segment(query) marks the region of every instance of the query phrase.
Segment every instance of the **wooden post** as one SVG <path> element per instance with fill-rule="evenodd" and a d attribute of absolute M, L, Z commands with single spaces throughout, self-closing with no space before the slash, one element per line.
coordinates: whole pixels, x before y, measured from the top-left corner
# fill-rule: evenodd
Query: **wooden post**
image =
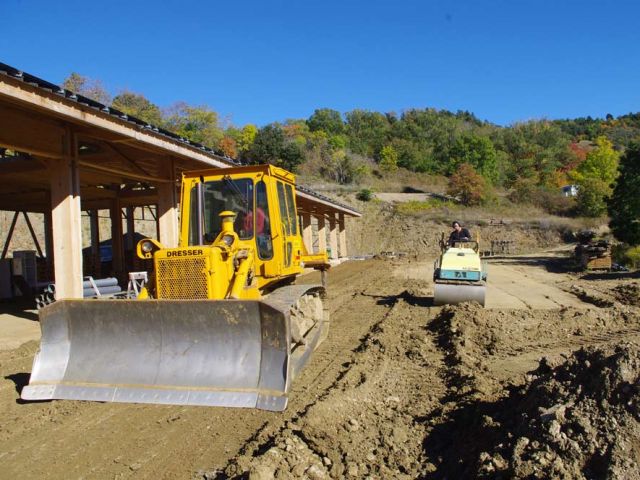
<path fill-rule="evenodd" d="M 327 249 L 326 235 L 325 220 L 324 216 L 321 215 L 316 217 L 318 224 L 317 230 L 318 234 L 318 249 L 319 253 L 321 252 L 325 252 Z"/>
<path fill-rule="evenodd" d="M 99 210 L 89 210 L 88 213 L 90 222 L 90 226 L 91 250 L 92 255 L 99 255 L 100 232 L 99 231 Z"/>
<path fill-rule="evenodd" d="M 312 232 L 311 217 L 309 213 L 302 213 L 302 232 L 303 242 L 308 253 L 313 254 L 314 253 L 313 248 L 313 239 Z"/>
<path fill-rule="evenodd" d="M 91 251 L 92 267 L 92 273 L 94 277 L 102 277 L 100 257 L 100 242 L 99 219 L 99 210 L 88 210 L 90 222 Z"/>
<path fill-rule="evenodd" d="M 112 265 L 113 273 L 119 281 L 124 281 L 125 268 L 124 263 L 123 241 L 122 240 L 123 235 L 122 222 L 122 209 L 120 205 L 119 199 L 113 199 L 111 205 L 110 209 L 112 248 Z"/>
<path fill-rule="evenodd" d="M 179 239 L 177 205 L 175 175 L 172 159 L 168 159 L 165 168 L 165 177 L 173 181 L 162 183 L 157 185 L 158 193 L 158 203 L 157 214 L 158 220 L 159 240 L 165 247 L 172 248 L 177 247 Z"/>
<path fill-rule="evenodd" d="M 47 275 L 48 279 L 53 280 L 54 255 L 53 250 L 53 237 L 52 220 L 51 205 L 50 203 L 49 208 L 46 212 L 45 210 L 44 219 L 45 247 L 45 252 L 47 268 Z"/>
<path fill-rule="evenodd" d="M 4 245 L 1 257 L 0 258 L 4 260 L 8 252 L 9 247 L 17 221 L 19 215 L 19 211 L 15 211 L 10 228 L 9 229 Z"/>
<path fill-rule="evenodd" d="M 329 219 L 329 226 L 330 228 L 329 233 L 331 253 L 330 258 L 333 259 L 337 259 L 339 256 L 338 245 L 337 224 L 335 214 L 331 213 Z"/>
<path fill-rule="evenodd" d="M 135 223 L 134 221 L 135 207 L 128 206 L 130 207 L 126 207 L 126 219 L 127 228 L 126 247 L 128 251 L 133 251 L 135 246 L 134 244 L 135 232 Z"/>
<path fill-rule="evenodd" d="M 340 213 L 338 217 L 339 233 L 339 258 L 347 257 L 347 246 L 346 237 L 345 218 L 343 213 Z"/>
<path fill-rule="evenodd" d="M 73 298 L 83 298 L 82 242 L 81 213 L 79 179 L 77 164 L 78 149 L 76 137 L 71 128 L 67 128 L 63 140 L 64 160 L 50 161 L 51 202 L 51 215 L 56 293 L 56 299 Z"/>
<path fill-rule="evenodd" d="M 34 230 L 27 212 L 23 211 L 23 215 L 29 231 L 37 251 L 39 257 L 42 258 L 44 256 L 39 242 L 36 234 Z"/>

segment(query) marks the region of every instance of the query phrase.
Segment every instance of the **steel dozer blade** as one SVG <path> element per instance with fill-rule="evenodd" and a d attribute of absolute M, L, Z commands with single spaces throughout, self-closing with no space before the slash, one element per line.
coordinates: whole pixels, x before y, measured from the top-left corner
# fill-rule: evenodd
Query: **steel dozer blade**
<path fill-rule="evenodd" d="M 434 300 L 434 305 L 438 305 L 455 304 L 474 301 L 483 306 L 485 305 L 485 301 L 486 285 L 439 283 L 435 283 Z"/>
<path fill-rule="evenodd" d="M 35 358 L 29 385 L 22 390 L 22 398 L 26 400 L 65 399 L 117 402 L 241 407 L 280 411 L 286 409 L 288 386 L 326 333 L 328 322 L 319 321 L 306 333 L 304 346 L 294 345 L 291 340 L 290 307 L 310 286 L 282 288 L 287 291 L 261 301 L 237 300 L 107 300 L 103 301 L 61 300 L 40 311 L 42 335 L 40 348 Z"/>

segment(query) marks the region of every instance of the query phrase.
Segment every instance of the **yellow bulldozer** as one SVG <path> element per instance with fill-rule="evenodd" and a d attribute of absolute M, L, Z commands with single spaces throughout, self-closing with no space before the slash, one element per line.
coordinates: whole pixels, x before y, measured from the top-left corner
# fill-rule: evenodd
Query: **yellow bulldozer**
<path fill-rule="evenodd" d="M 328 260 L 326 252 L 309 255 L 302 240 L 296 207 L 294 174 L 270 165 L 188 172 L 182 176 L 180 238 L 179 248 L 166 248 L 153 239 L 142 239 L 137 246 L 138 257 L 153 260 L 153 273 L 148 284 L 136 300 L 60 300 L 40 311 L 42 335 L 40 348 L 35 358 L 29 385 L 22 390 L 22 398 L 27 400 L 70 399 L 94 401 L 244 407 L 280 411 L 286 409 L 290 384 L 328 333 L 329 317 L 323 308 Z M 322 285 L 295 285 L 296 277 L 309 267 L 322 271 Z"/>

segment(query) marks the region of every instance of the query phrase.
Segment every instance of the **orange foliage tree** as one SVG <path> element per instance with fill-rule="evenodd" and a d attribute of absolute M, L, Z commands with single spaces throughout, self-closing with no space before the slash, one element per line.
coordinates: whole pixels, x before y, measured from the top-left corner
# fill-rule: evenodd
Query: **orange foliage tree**
<path fill-rule="evenodd" d="M 473 166 L 467 163 L 462 163 L 457 170 L 449 179 L 448 194 L 458 198 L 463 204 L 468 206 L 481 204 L 486 199 L 487 191 L 487 185 L 485 179 L 475 170 Z"/>
<path fill-rule="evenodd" d="M 219 147 L 226 156 L 230 158 L 236 158 L 237 154 L 236 141 L 232 138 L 228 136 L 224 136 L 219 143 Z"/>

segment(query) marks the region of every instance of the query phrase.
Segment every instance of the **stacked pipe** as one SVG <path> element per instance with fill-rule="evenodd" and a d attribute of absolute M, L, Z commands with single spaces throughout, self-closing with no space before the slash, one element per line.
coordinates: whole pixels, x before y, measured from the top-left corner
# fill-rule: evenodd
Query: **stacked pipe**
<path fill-rule="evenodd" d="M 83 297 L 94 297 L 113 294 L 121 292 L 118 282 L 116 278 L 111 277 L 109 278 L 92 280 L 85 280 L 83 283 Z"/>
<path fill-rule="evenodd" d="M 108 296 L 116 294 L 122 291 L 116 278 L 95 279 L 94 281 L 90 276 L 88 280 L 83 281 L 83 298 L 96 298 L 102 296 Z M 36 305 L 38 309 L 42 308 L 56 301 L 55 292 L 55 284 L 50 284 L 45 287 L 44 288 L 43 292 L 35 297 Z"/>
<path fill-rule="evenodd" d="M 50 284 L 45 286 L 43 292 L 35 297 L 37 309 L 40 309 L 49 304 L 55 302 L 55 284 Z"/>

